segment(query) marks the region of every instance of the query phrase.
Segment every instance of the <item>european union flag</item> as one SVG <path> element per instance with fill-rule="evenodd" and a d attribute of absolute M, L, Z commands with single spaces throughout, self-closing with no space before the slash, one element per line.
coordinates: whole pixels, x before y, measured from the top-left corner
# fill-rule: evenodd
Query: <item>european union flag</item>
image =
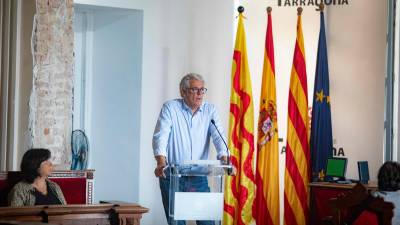
<path fill-rule="evenodd" d="M 320 29 L 317 59 L 316 71 L 314 87 L 313 103 L 311 127 L 311 150 L 312 172 L 313 181 L 319 181 L 324 180 L 326 172 L 327 159 L 332 157 L 332 147 L 333 149 L 332 138 L 331 111 L 330 105 L 329 82 L 329 74 L 326 42 L 324 18 L 324 14 L 322 10 L 320 13 Z"/>

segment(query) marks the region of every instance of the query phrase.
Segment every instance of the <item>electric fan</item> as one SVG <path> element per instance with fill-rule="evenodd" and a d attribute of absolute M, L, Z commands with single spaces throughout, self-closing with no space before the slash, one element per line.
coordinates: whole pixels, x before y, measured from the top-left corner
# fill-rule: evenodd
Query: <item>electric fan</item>
<path fill-rule="evenodd" d="M 87 138 L 83 130 L 75 130 L 72 132 L 71 139 L 71 145 L 72 157 L 71 170 L 84 170 L 87 168 L 88 154 L 89 149 L 88 142 Z"/>

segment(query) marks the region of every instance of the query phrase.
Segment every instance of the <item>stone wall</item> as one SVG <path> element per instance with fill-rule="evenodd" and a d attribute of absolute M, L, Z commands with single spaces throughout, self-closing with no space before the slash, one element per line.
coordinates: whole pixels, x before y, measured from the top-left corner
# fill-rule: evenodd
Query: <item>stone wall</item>
<path fill-rule="evenodd" d="M 73 0 L 36 0 L 36 12 L 34 20 L 32 38 L 33 72 L 33 85 L 29 105 L 30 110 L 29 117 L 29 126 L 31 138 L 30 146 L 37 148 L 40 147 L 51 149 L 53 163 L 60 169 L 69 169 L 71 161 L 70 141 L 72 126 L 73 86 L 73 40 L 74 36 L 73 27 Z"/>

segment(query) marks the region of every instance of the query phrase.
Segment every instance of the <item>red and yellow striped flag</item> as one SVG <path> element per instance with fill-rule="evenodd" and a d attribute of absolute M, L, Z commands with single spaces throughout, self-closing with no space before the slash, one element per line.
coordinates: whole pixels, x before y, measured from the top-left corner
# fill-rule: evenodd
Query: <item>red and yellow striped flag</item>
<path fill-rule="evenodd" d="M 256 215 L 255 218 L 258 225 L 280 225 L 279 200 L 279 160 L 278 137 L 278 130 L 276 104 L 275 66 L 274 63 L 274 51 L 272 29 L 271 7 L 268 7 L 268 22 L 266 35 L 264 61 L 260 103 L 260 108 L 258 124 L 258 143 L 256 179 L 257 191 L 255 202 Z"/>
<path fill-rule="evenodd" d="M 229 133 L 229 148 L 231 152 L 231 162 L 237 168 L 237 172 L 235 176 L 226 176 L 225 185 L 223 225 L 239 225 L 250 224 L 254 222 L 253 215 L 253 204 L 255 193 L 253 165 L 254 143 L 254 111 L 253 106 L 251 82 L 247 58 L 246 41 L 242 13 L 240 13 L 236 37 L 235 47 L 233 56 L 232 71 L 232 84 L 230 102 Z"/>
<path fill-rule="evenodd" d="M 309 203 L 309 194 L 308 185 L 310 178 L 310 160 L 309 137 L 309 130 L 307 86 L 307 82 L 305 58 L 305 53 L 303 39 L 301 15 L 302 9 L 298 7 L 297 36 L 294 53 L 293 64 L 291 74 L 288 107 L 288 124 L 287 133 L 286 156 L 286 164 L 284 186 L 285 184 L 284 197 L 284 221 L 285 225 L 304 225 L 308 224 Z"/>

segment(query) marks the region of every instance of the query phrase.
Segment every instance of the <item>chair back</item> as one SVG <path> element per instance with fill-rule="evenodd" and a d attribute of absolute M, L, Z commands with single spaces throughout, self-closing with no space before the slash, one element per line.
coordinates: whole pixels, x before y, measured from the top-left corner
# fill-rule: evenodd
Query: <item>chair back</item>
<path fill-rule="evenodd" d="M 366 224 L 375 225 L 391 225 L 391 220 L 393 216 L 393 212 L 394 206 L 392 203 L 386 202 L 381 197 L 373 196 L 362 184 L 357 183 L 352 190 L 345 194 L 336 198 L 329 200 L 329 204 L 335 213 L 332 219 L 331 224 L 338 225 L 343 225 L 347 224 L 356 225 Z"/>

